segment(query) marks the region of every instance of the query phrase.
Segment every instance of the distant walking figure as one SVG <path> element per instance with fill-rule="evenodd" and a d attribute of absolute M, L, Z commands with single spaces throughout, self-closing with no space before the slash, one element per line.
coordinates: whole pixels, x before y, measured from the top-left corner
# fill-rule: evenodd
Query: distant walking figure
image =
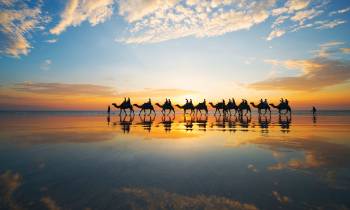
<path fill-rule="evenodd" d="M 314 116 L 315 115 L 317 111 L 317 110 L 314 105 L 312 108 L 312 112 Z"/>
<path fill-rule="evenodd" d="M 110 115 L 110 106 L 109 104 L 107 111 L 108 115 Z"/>

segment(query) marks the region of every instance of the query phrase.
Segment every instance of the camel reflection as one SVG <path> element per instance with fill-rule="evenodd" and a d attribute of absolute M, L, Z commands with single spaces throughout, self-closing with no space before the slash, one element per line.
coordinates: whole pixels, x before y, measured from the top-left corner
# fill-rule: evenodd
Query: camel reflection
<path fill-rule="evenodd" d="M 196 121 L 198 128 L 198 130 L 202 131 L 206 131 L 207 129 L 208 116 L 206 115 L 198 115 L 200 116 L 196 116 Z"/>
<path fill-rule="evenodd" d="M 259 115 L 258 118 L 258 122 L 260 126 L 261 129 L 264 129 L 261 131 L 267 131 L 269 127 L 269 125 L 271 122 L 271 115 L 266 116 L 266 115 L 263 116 Z"/>
<path fill-rule="evenodd" d="M 164 128 L 164 130 L 166 133 L 171 131 L 172 127 L 172 124 L 175 118 L 175 115 L 163 115 L 161 120 L 160 124 L 162 124 Z"/>
<path fill-rule="evenodd" d="M 134 119 L 134 115 L 121 115 L 119 119 L 119 123 L 120 126 L 123 132 L 124 133 L 128 133 L 130 132 L 130 128 Z M 118 124 L 117 122 L 114 122 L 113 124 L 114 126 Z"/>
<path fill-rule="evenodd" d="M 251 120 L 251 115 L 247 115 L 243 116 L 245 115 L 241 115 L 238 117 L 240 125 L 242 128 L 249 128 L 249 127 Z"/>
<path fill-rule="evenodd" d="M 149 132 L 151 131 L 152 126 L 155 119 L 155 115 L 139 115 L 140 121 L 141 122 L 137 124 L 140 124 L 144 129 L 145 130 Z"/>
<path fill-rule="evenodd" d="M 118 125 L 124 133 L 129 133 L 132 126 L 143 128 L 146 131 L 151 132 L 154 128 L 163 127 L 165 132 L 170 132 L 175 125 L 177 130 L 190 131 L 206 131 L 211 130 L 236 132 L 237 131 L 252 131 L 258 129 L 263 133 L 268 133 L 270 128 L 276 127 L 281 129 L 279 130 L 284 133 L 290 131 L 291 119 L 290 115 L 280 115 L 273 117 L 269 115 L 258 115 L 254 116 L 246 115 L 209 115 L 201 114 L 196 115 L 192 114 L 178 115 L 164 115 L 159 115 L 161 116 L 153 115 L 140 115 L 135 117 L 135 115 L 124 115 L 118 116 L 113 125 Z M 111 117 L 107 117 L 107 125 L 109 125 L 111 120 Z"/>
<path fill-rule="evenodd" d="M 278 117 L 279 121 L 278 122 L 281 128 L 281 131 L 284 132 L 288 133 L 291 130 L 289 130 L 291 122 L 291 117 L 287 115 L 279 115 L 279 119 Z"/>
<path fill-rule="evenodd" d="M 192 131 L 193 129 L 193 125 L 195 124 L 193 124 L 195 121 L 195 116 L 191 114 L 192 115 L 184 115 L 184 121 L 183 119 L 185 128 L 186 131 Z"/>

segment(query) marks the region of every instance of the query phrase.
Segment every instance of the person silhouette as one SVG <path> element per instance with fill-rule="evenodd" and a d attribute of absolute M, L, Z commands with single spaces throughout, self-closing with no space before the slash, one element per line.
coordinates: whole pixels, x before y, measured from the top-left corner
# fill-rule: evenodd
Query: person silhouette
<path fill-rule="evenodd" d="M 170 105 L 172 104 L 170 99 L 169 98 L 167 103 Z"/>
<path fill-rule="evenodd" d="M 267 99 L 264 99 L 265 106 L 266 105 L 268 105 L 268 103 Z"/>
<path fill-rule="evenodd" d="M 286 98 L 285 100 L 285 104 L 288 105 L 289 102 Z"/>
<path fill-rule="evenodd" d="M 260 99 L 260 103 L 263 103 L 263 99 Z"/>
<path fill-rule="evenodd" d="M 110 115 L 110 106 L 109 104 L 107 111 L 108 115 Z"/>
<path fill-rule="evenodd" d="M 206 99 L 204 99 L 203 103 L 206 104 Z"/>
<path fill-rule="evenodd" d="M 188 102 L 189 104 L 188 99 L 184 99 L 186 100 L 186 104 L 188 104 Z"/>
<path fill-rule="evenodd" d="M 151 104 L 151 99 L 149 97 L 148 103 Z"/>
<path fill-rule="evenodd" d="M 280 100 L 281 103 L 284 103 L 284 99 L 282 97 Z"/>
<path fill-rule="evenodd" d="M 317 110 L 314 105 L 312 108 L 312 112 L 314 116 L 315 115 L 317 111 Z"/>
<path fill-rule="evenodd" d="M 127 103 L 130 104 L 130 98 L 128 96 Z"/>

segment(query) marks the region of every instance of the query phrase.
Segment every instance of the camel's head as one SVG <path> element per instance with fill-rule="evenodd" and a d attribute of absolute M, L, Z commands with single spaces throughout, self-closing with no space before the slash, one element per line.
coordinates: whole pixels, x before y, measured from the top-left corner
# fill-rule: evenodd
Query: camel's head
<path fill-rule="evenodd" d="M 251 105 L 254 105 L 254 102 L 250 102 Z"/>

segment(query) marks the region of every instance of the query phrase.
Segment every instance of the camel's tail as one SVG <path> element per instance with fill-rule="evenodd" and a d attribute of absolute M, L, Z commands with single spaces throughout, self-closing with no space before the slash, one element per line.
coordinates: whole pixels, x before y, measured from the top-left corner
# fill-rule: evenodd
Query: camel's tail
<path fill-rule="evenodd" d="M 143 107 L 137 104 L 133 104 L 133 106 L 136 106 L 137 108 L 141 108 Z"/>

